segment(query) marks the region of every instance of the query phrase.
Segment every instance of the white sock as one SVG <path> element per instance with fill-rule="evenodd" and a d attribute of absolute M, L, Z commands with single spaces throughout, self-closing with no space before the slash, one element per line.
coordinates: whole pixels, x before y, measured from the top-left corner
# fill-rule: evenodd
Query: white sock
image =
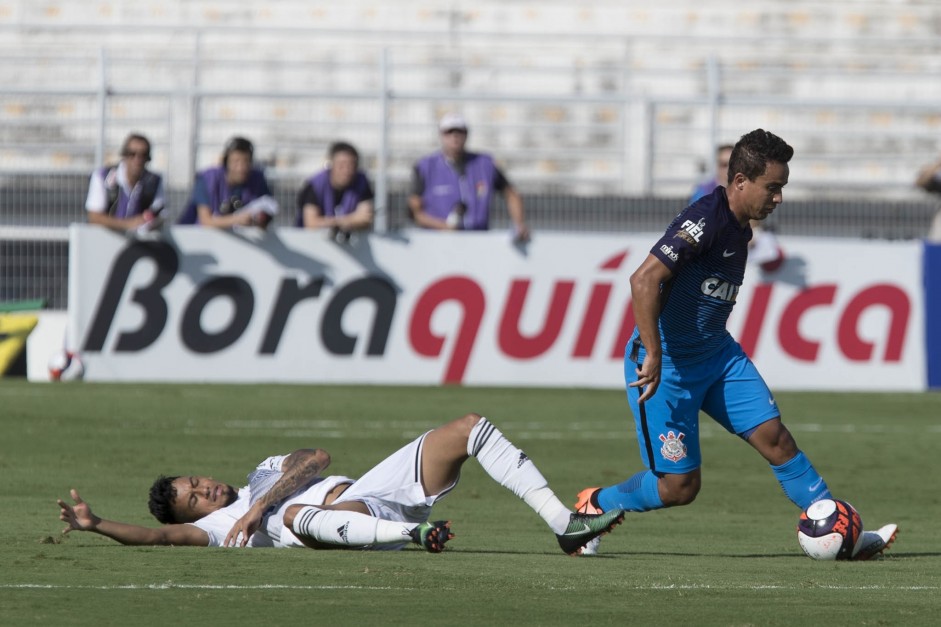
<path fill-rule="evenodd" d="M 341 510 L 326 510 L 311 506 L 306 506 L 300 510 L 293 520 L 292 529 L 296 534 L 305 536 L 326 544 L 333 544 L 347 546 L 367 546 L 410 542 L 409 532 L 417 525 L 413 523 L 405 523 L 389 521 L 356 512 Z"/>
<path fill-rule="evenodd" d="M 514 493 L 538 513 L 556 534 L 564 533 L 569 523 L 571 511 L 562 504 L 548 485 L 547 481 L 525 453 L 507 440 L 499 430 L 485 418 L 481 418 L 471 431 L 467 448 L 468 454 L 475 457 L 483 468 L 494 480 Z"/>

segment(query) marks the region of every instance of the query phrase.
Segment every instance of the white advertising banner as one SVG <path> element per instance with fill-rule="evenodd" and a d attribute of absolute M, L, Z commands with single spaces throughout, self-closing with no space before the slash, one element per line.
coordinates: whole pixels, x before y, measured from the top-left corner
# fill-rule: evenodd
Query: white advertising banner
<path fill-rule="evenodd" d="M 503 233 L 435 233 L 419 231 L 356 238 L 343 245 L 301 229 L 219 231 L 194 227 L 173 227 L 150 239 L 133 239 L 94 226 L 74 225 L 70 235 L 69 339 L 84 359 L 87 380 L 122 381 L 354 383 L 622 387 L 624 345 L 634 326 L 628 277 L 646 255 L 658 234 L 620 235 L 539 233 L 527 245 L 516 245 Z M 784 241 L 790 259 L 772 276 L 750 269 L 729 326 L 774 389 L 924 390 L 925 384 L 921 243 L 890 243 L 791 238 Z"/>

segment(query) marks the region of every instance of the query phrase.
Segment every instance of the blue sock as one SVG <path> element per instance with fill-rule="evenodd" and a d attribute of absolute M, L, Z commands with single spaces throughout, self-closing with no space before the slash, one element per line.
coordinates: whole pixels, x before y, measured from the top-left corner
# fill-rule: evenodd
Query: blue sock
<path fill-rule="evenodd" d="M 803 510 L 812 503 L 818 500 L 831 497 L 828 487 L 822 478 L 805 455 L 800 450 L 795 457 L 780 466 L 770 466 L 788 498 Z"/>
<path fill-rule="evenodd" d="M 597 495 L 597 501 L 603 511 L 619 508 L 634 512 L 642 512 L 662 508 L 663 504 L 659 496 L 658 485 L 658 477 L 648 469 L 636 474 L 623 483 L 601 489 Z"/>

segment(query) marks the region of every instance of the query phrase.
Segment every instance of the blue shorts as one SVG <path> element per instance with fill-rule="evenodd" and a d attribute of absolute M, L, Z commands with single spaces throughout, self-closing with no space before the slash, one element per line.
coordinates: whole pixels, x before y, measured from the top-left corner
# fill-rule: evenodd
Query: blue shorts
<path fill-rule="evenodd" d="M 661 381 L 656 393 L 641 406 L 638 402 L 640 387 L 627 387 L 627 396 L 634 418 L 641 457 L 648 468 L 656 473 L 681 474 L 700 468 L 702 460 L 699 438 L 699 411 L 703 411 L 731 433 L 744 437 L 761 424 L 780 415 L 772 393 L 752 362 L 736 341 L 730 341 L 727 346 L 705 360 L 689 365 L 663 365 L 661 373 Z M 636 381 L 638 364 L 630 361 L 629 350 L 625 360 L 625 381 Z"/>

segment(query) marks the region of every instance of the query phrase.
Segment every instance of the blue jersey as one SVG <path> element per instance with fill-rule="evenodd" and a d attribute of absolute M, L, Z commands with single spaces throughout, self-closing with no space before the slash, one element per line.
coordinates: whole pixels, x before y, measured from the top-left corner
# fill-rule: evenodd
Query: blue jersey
<path fill-rule="evenodd" d="M 677 215 L 650 252 L 672 271 L 673 278 L 661 286 L 663 297 L 659 325 L 664 363 L 691 363 L 707 358 L 723 348 L 731 339 L 726 326 L 744 277 L 748 246 L 752 233 L 750 226 L 741 226 L 729 206 L 725 188 L 717 187 L 713 192 L 690 205 Z M 628 348 L 632 358 L 635 353 L 630 347 L 637 347 L 637 361 L 644 359 L 636 328 Z"/>

